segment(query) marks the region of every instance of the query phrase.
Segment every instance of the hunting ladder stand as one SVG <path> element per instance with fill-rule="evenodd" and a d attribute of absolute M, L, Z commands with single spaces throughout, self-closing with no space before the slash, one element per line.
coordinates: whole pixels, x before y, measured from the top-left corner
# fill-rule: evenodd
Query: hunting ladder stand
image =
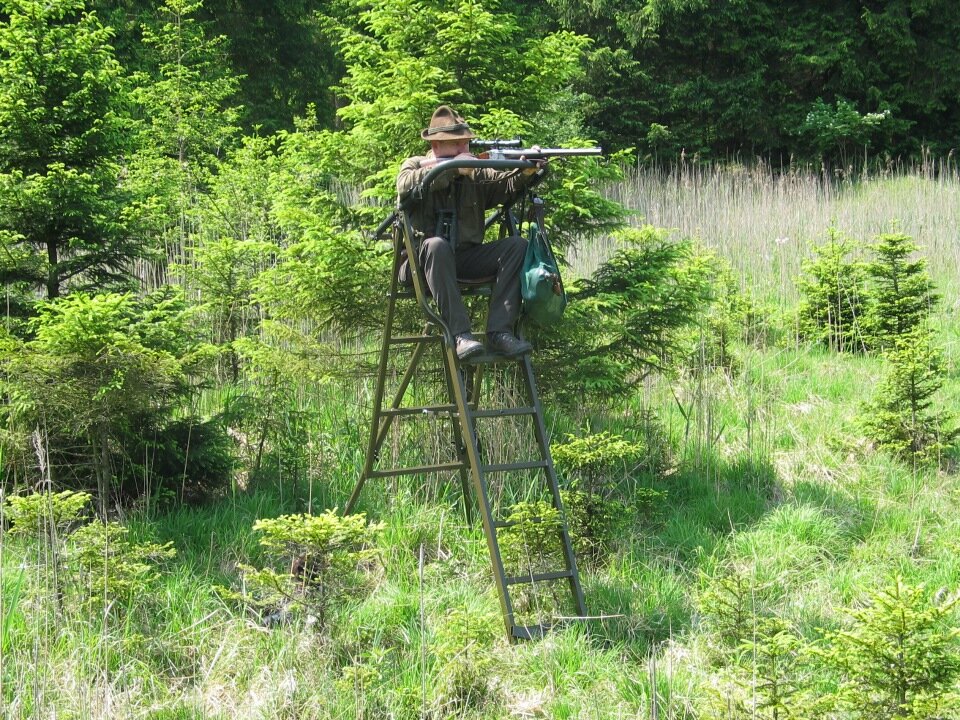
<path fill-rule="evenodd" d="M 508 637 L 514 640 L 540 637 L 549 627 L 549 623 L 518 624 L 510 588 L 538 583 L 566 582 L 577 616 L 586 616 L 585 603 L 553 463 L 529 352 L 513 358 L 487 353 L 462 361 L 456 355 L 454 338 L 432 305 L 418 257 L 416 235 L 404 202 L 397 211 L 383 222 L 375 234 L 379 237 L 390 227 L 393 231 L 393 265 L 377 376 L 372 419 L 363 469 L 343 513 L 348 514 L 354 509 L 365 484 L 370 479 L 452 472 L 459 473 L 468 522 L 472 520 L 470 506 L 471 490 L 479 510 Z M 551 503 L 560 518 L 558 529 L 562 566 L 546 572 L 526 572 L 509 575 L 505 569 L 498 532 L 515 524 L 495 515 L 488 491 L 488 478 L 495 474 L 522 471 L 544 483 Z M 413 417 L 450 420 L 457 457 L 447 462 L 403 467 L 379 468 L 380 454 L 394 420 Z M 539 457 L 532 460 L 504 463 L 487 463 L 477 433 L 477 418 L 499 419 L 524 416 L 532 421 Z M 515 362 L 526 393 L 526 406 L 481 408 L 480 403 L 484 367 Z M 403 402 L 426 353 L 430 347 L 440 350 L 442 371 L 448 396 L 446 403 L 410 406 Z M 422 334 L 404 334 L 397 328 L 397 304 L 404 299 L 415 300 L 426 317 Z M 403 346 L 410 352 L 408 363 L 390 403 L 386 402 L 386 384 L 391 358 Z M 487 167 L 521 169 L 531 164 L 514 160 L 459 160 L 440 163 L 436 169 L 455 167 Z M 498 219 L 512 233 L 518 232 L 509 202 L 487 221 L 488 227 Z M 459 284 L 464 295 L 488 294 L 490 279 Z M 410 265 L 411 288 L 397 280 L 405 256 Z M 425 186 L 436 172 L 424 179 Z"/>

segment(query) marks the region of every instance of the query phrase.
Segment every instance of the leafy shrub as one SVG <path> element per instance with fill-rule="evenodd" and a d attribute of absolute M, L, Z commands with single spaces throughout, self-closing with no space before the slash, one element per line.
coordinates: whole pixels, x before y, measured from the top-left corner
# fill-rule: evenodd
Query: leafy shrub
<path fill-rule="evenodd" d="M 944 363 L 941 350 L 933 344 L 930 332 L 925 326 L 919 326 L 898 336 L 892 349 L 887 351 L 886 356 L 889 363 L 889 372 L 880 384 L 875 397 L 862 413 L 860 422 L 866 434 L 879 446 L 905 459 L 925 461 L 938 457 L 942 451 L 960 432 L 960 428 L 952 427 L 952 418 L 946 411 L 932 409 L 933 397 L 944 384 Z"/>
<path fill-rule="evenodd" d="M 91 296 L 80 293 L 41 306 L 39 314 L 31 323 L 32 338 L 19 342 L 2 356 L 2 389 L 11 399 L 6 413 L 12 426 L 42 429 L 45 476 L 57 486 L 68 485 L 84 489 L 97 489 L 100 501 L 105 503 L 130 478 L 118 478 L 117 468 L 133 471 L 137 462 L 127 462 L 126 452 L 145 445 L 164 431 L 191 391 L 188 376 L 199 369 L 205 347 L 193 341 L 186 327 L 186 311 L 182 296 L 174 290 L 160 290 L 140 300 L 128 294 L 106 294 Z"/>
<path fill-rule="evenodd" d="M 563 492 L 562 497 L 567 514 L 568 526 L 578 553 L 586 557 L 595 557 L 616 534 L 617 524 L 625 519 L 627 498 L 617 497 L 618 483 L 646 458 L 647 448 L 643 442 L 633 442 L 605 431 L 600 433 L 576 437 L 570 436 L 566 442 L 553 445 L 551 452 L 558 470 L 572 485 Z"/>
<path fill-rule="evenodd" d="M 588 491 L 597 491 L 611 484 L 611 474 L 618 468 L 623 472 L 642 460 L 646 449 L 642 443 L 628 441 L 622 437 L 604 431 L 599 433 L 579 437 L 569 436 L 567 442 L 557 444 L 552 447 L 553 458 L 559 470 L 565 475 L 579 478 Z"/>
<path fill-rule="evenodd" d="M 203 420 L 192 418 L 184 418 L 167 423 L 151 437 L 140 436 L 127 451 L 128 464 L 115 463 L 120 467 L 117 478 L 122 494 L 127 497 L 138 497 L 148 493 L 161 497 L 176 498 L 178 502 L 194 504 L 213 499 L 226 488 L 232 479 L 235 466 L 235 454 L 234 445 L 220 419 Z"/>
<path fill-rule="evenodd" d="M 508 525 L 499 532 L 501 554 L 509 574 L 514 569 L 520 568 L 518 574 L 535 574 L 557 569 L 562 566 L 562 546 L 559 535 L 562 525 L 559 511 L 546 500 L 519 502 L 512 506 L 505 519 Z"/>
<path fill-rule="evenodd" d="M 749 294 L 743 291 L 728 262 L 718 257 L 707 255 L 711 260 L 713 267 L 711 283 L 714 289 L 714 299 L 704 310 L 697 326 L 689 328 L 691 350 L 687 353 L 686 366 L 696 371 L 721 370 L 734 374 L 739 368 L 739 363 L 733 345 L 740 340 L 752 341 L 761 336 L 761 324 L 768 322 L 757 309 Z"/>
<path fill-rule="evenodd" d="M 939 605 L 928 601 L 924 586 L 910 586 L 898 577 L 888 586 L 872 594 L 866 607 L 849 612 L 854 622 L 849 628 L 830 634 L 826 648 L 820 653 L 825 661 L 841 674 L 841 683 L 833 698 L 837 706 L 851 713 L 852 717 L 873 720 L 900 718 L 904 720 L 927 720 L 931 718 L 955 717 L 960 697 L 956 691 L 956 682 L 960 674 L 960 631 L 952 621 L 958 600 L 957 596 Z"/>
<path fill-rule="evenodd" d="M 825 161 L 834 156 L 845 166 L 852 150 L 861 149 L 880 137 L 893 121 L 889 110 L 861 114 L 851 102 L 843 98 L 838 98 L 833 105 L 827 104 L 819 97 L 812 105 L 799 129 L 801 135 L 809 144 L 814 153 Z"/>
<path fill-rule="evenodd" d="M 235 345 L 244 364 L 248 382 L 245 393 L 231 399 L 224 411 L 224 420 L 235 432 L 235 437 L 239 440 L 242 461 L 256 480 L 268 476 L 273 468 L 279 468 L 285 476 L 302 478 L 309 463 L 309 431 L 316 426 L 316 410 L 305 403 L 302 390 L 304 381 L 322 382 L 325 375 L 342 369 L 331 370 L 330 358 L 320 358 L 304 352 L 292 352 L 289 347 L 264 334 L 260 339 L 242 338 Z"/>
<path fill-rule="evenodd" d="M 260 543 L 271 565 L 259 570 L 249 566 L 240 566 L 246 589 L 243 594 L 228 593 L 262 611 L 287 614 L 302 611 L 315 613 L 321 629 L 325 628 L 330 608 L 338 601 L 355 594 L 363 585 L 362 567 L 375 556 L 375 541 L 383 526 L 367 523 L 363 513 L 340 517 L 333 509 L 319 515 L 298 514 L 258 520 L 253 528 L 262 535 Z"/>
<path fill-rule="evenodd" d="M 91 497 L 88 493 L 66 491 L 59 493 L 46 492 L 7 497 L 2 507 L 4 519 L 11 522 L 10 535 L 23 537 L 35 541 L 28 544 L 26 553 L 36 558 L 38 570 L 31 588 L 28 584 L 28 592 L 33 590 L 44 600 L 48 597 L 54 597 L 58 611 L 63 609 L 65 577 L 63 562 L 63 550 L 66 538 L 71 529 L 82 521 L 83 511 L 88 507 Z"/>
<path fill-rule="evenodd" d="M 807 692 L 808 679 L 804 674 L 801 663 L 808 658 L 808 644 L 781 619 L 773 617 L 754 617 L 751 633 L 736 647 L 740 654 L 739 661 L 728 666 L 729 685 L 713 686 L 708 693 L 711 717 L 722 717 L 728 720 L 787 720 L 791 718 L 819 717 L 819 713 L 812 711 Z"/>
<path fill-rule="evenodd" d="M 757 617 L 762 614 L 765 597 L 766 587 L 757 584 L 754 578 L 748 576 L 742 569 L 731 563 L 724 563 L 715 576 L 705 574 L 701 577 L 702 589 L 697 600 L 697 606 L 707 622 L 708 626 L 725 645 L 736 648 L 751 636 Z"/>
<path fill-rule="evenodd" d="M 823 344 L 835 351 L 864 350 L 865 342 L 863 328 L 867 305 L 865 266 L 861 262 L 849 261 L 848 257 L 854 246 L 852 242 L 833 227 L 828 232 L 828 241 L 814 249 L 815 258 L 803 261 L 803 275 L 798 284 L 802 295 L 798 313 L 798 328 L 801 336 L 808 340 Z"/>
<path fill-rule="evenodd" d="M 353 713 L 357 717 L 375 717 L 387 715 L 389 706 L 386 701 L 384 689 L 387 664 L 390 659 L 390 653 L 382 648 L 375 647 L 364 650 L 351 657 L 351 662 L 342 668 L 340 676 L 336 681 L 336 688 L 341 697 L 354 697 Z"/>
<path fill-rule="evenodd" d="M 622 525 L 625 519 L 626 507 L 620 500 L 611 499 L 603 500 L 596 496 L 591 496 L 575 487 L 560 491 L 567 519 L 570 536 L 579 561 L 599 558 L 612 539 L 616 537 L 616 529 Z"/>
<path fill-rule="evenodd" d="M 505 519 L 508 525 L 499 531 L 500 549 L 506 575 L 526 577 L 564 569 L 565 563 L 561 536 L 562 524 L 560 513 L 548 500 L 518 502 L 512 506 Z M 516 623 L 541 622 L 544 617 L 567 612 L 565 603 L 569 595 L 566 582 L 559 580 L 550 580 L 542 582 L 526 583 L 513 586 L 511 590 Z"/>
<path fill-rule="evenodd" d="M 3 512 L 12 523 L 10 533 L 39 538 L 38 553 L 47 561 L 41 564 L 45 578 L 60 603 L 59 609 L 80 612 L 111 610 L 118 613 L 129 607 L 132 600 L 157 577 L 156 563 L 176 555 L 171 543 L 161 544 L 130 539 L 128 529 L 118 523 L 94 521 L 82 525 L 82 517 L 91 500 L 90 493 L 65 491 L 58 493 L 38 493 L 7 498 Z"/>
<path fill-rule="evenodd" d="M 798 660 L 806 645 L 803 639 L 793 632 L 786 623 L 778 618 L 760 618 L 753 636 L 741 644 L 741 648 L 751 660 L 751 672 L 747 687 L 756 696 L 750 707 L 750 717 L 773 720 L 803 716 L 803 685 L 798 670 Z"/>

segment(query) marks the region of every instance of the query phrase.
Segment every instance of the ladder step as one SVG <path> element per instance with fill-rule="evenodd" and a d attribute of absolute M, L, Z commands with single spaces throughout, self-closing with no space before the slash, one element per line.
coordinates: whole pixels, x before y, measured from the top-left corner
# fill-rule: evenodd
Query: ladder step
<path fill-rule="evenodd" d="M 472 413 L 473 417 L 500 417 L 511 416 L 532 415 L 536 415 L 536 409 L 532 407 L 519 407 L 515 408 L 507 408 L 497 409 L 479 410 Z"/>
<path fill-rule="evenodd" d="M 522 470 L 544 468 L 548 467 L 547 461 L 526 461 L 528 462 L 508 463 L 500 464 L 480 465 L 485 472 L 504 472 L 516 470 Z"/>
<path fill-rule="evenodd" d="M 399 476 L 420 474 L 458 470 L 467 467 L 466 463 L 458 462 L 418 466 L 407 468 L 398 468 L 386 470 L 375 470 L 370 472 L 368 478 L 394 477 Z"/>
<path fill-rule="evenodd" d="M 389 340 L 389 344 L 393 345 L 404 344 L 415 344 L 442 341 L 442 335 L 404 335 L 402 336 L 391 337 Z"/>
<path fill-rule="evenodd" d="M 571 578 L 574 574 L 569 570 L 521 576 L 505 577 L 505 584 L 509 585 L 526 584 L 531 584 L 537 582 L 550 581 L 560 579 Z"/>
<path fill-rule="evenodd" d="M 550 630 L 550 627 L 546 625 L 541 625 L 519 626 L 515 625 L 511 627 L 511 634 L 512 638 L 529 640 L 542 638 L 544 634 Z"/>
<path fill-rule="evenodd" d="M 404 416 L 450 412 L 455 412 L 457 409 L 455 404 L 444 404 L 440 405 L 384 409 L 380 411 L 380 415 L 393 416 Z"/>

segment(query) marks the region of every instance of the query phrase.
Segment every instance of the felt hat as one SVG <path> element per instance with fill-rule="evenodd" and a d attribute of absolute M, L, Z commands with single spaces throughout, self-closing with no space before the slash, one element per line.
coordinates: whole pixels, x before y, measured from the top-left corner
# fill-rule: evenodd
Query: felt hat
<path fill-rule="evenodd" d="M 433 113 L 429 127 L 420 132 L 423 140 L 432 141 L 470 139 L 475 137 L 463 117 L 458 114 L 446 105 L 441 105 Z"/>

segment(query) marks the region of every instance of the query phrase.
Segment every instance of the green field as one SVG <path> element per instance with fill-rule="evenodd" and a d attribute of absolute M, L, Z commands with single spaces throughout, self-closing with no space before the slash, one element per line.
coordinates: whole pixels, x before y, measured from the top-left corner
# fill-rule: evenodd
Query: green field
<path fill-rule="evenodd" d="M 945 608 L 919 644 L 929 648 L 958 628 L 956 612 L 942 605 L 960 591 L 960 455 L 954 446 L 930 464 L 911 464 L 891 457 L 868 443 L 856 419 L 886 370 L 881 357 L 816 348 L 798 339 L 795 320 L 801 264 L 832 227 L 857 240 L 865 255 L 873 237 L 895 225 L 919 242 L 942 300 L 930 317 L 945 357 L 944 385 L 935 404 L 960 418 L 960 181 L 954 167 L 925 168 L 852 182 L 794 173 L 779 175 L 762 168 L 643 170 L 607 190 L 646 222 L 692 238 L 727 260 L 740 287 L 751 295 L 761 318 L 747 339 L 733 342 L 734 369 L 724 372 L 692 360 L 675 372 L 652 375 L 587 417 L 550 409 L 548 423 L 556 443 L 589 427 L 643 440 L 662 460 L 619 468 L 609 478 L 615 493 L 628 500 L 614 540 L 581 567 L 588 608 L 597 619 L 565 623 L 541 641 L 509 644 L 504 636 L 482 531 L 464 523 L 455 480 L 439 478 L 384 483 L 365 490 L 362 509 L 384 525 L 374 559 L 365 565 L 361 592 L 335 605 L 322 623 L 311 612 L 268 614 L 247 609 L 217 588 L 242 589 L 238 567 L 264 560 L 252 525 L 257 519 L 342 506 L 361 470 L 373 381 L 303 383 L 294 399 L 306 462 L 292 467 L 267 447 L 268 465 L 238 477 L 228 495 L 208 506 L 170 509 L 163 504 L 124 509 L 120 518 L 134 537 L 174 543 L 177 557 L 159 562 L 157 579 L 129 597 L 83 609 L 62 606 L 50 543 L 0 532 L 0 705 L 5 718 L 568 718 L 958 718 L 960 706 L 942 687 L 916 714 L 890 714 L 842 703 L 818 709 L 817 701 L 842 694 L 843 672 L 828 655 L 843 645 L 832 633 L 857 627 L 853 613 L 898 579 L 923 591 L 912 609 Z M 571 254 L 572 272 L 586 276 L 618 246 L 610 237 Z M 524 443 L 523 437 L 493 437 L 506 454 Z M 249 461 L 258 453 L 253 438 L 239 439 Z M 398 435 L 397 452 L 409 452 L 413 437 Z M 952 663 L 960 651 L 945 640 Z"/>

